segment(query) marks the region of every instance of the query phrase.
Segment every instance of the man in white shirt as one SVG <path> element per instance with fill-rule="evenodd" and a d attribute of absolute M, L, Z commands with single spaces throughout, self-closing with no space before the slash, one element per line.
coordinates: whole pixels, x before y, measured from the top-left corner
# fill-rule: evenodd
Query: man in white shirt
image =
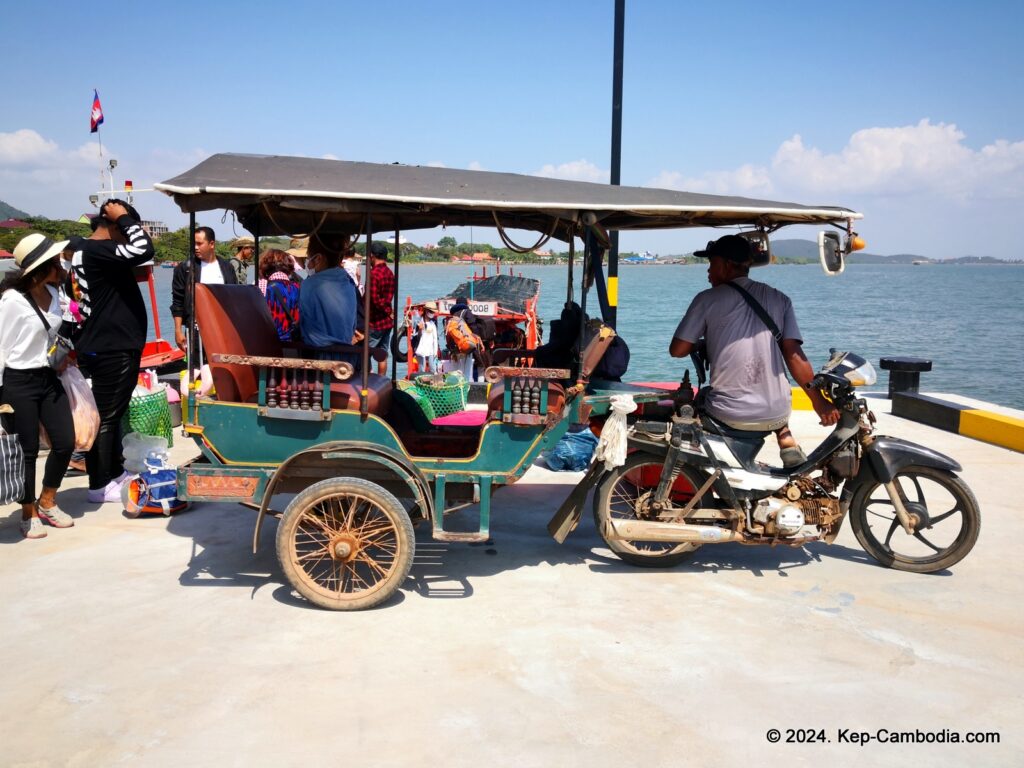
<path fill-rule="evenodd" d="M 200 270 L 198 277 L 201 284 L 237 284 L 236 274 L 230 263 L 216 256 L 216 242 L 213 228 L 203 226 L 196 229 L 194 241 L 195 261 L 199 264 Z M 175 325 L 175 340 L 180 349 L 185 350 L 188 344 L 185 331 L 193 321 L 191 300 L 188 289 L 190 262 L 186 260 L 176 266 L 172 278 L 172 296 L 171 311 Z"/>

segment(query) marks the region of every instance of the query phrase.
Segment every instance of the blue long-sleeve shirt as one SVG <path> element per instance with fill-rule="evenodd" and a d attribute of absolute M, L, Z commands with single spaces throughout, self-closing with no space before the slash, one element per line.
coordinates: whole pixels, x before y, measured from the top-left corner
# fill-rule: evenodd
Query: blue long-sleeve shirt
<path fill-rule="evenodd" d="M 328 346 L 336 344 L 350 344 L 355 330 L 358 298 L 357 288 L 348 273 L 340 267 L 327 269 L 309 276 L 302 283 L 299 300 L 300 327 L 303 343 L 314 346 Z"/>

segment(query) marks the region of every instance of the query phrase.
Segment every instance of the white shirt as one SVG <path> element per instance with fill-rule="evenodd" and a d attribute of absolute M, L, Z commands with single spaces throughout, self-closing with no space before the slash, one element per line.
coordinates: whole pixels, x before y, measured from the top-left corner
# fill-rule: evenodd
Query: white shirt
<path fill-rule="evenodd" d="M 218 261 L 215 259 L 209 262 L 201 262 L 200 279 L 200 284 L 224 284 L 224 277 Z"/>
<path fill-rule="evenodd" d="M 421 357 L 435 357 L 438 352 L 438 342 L 437 329 L 433 320 L 425 321 L 421 333 L 420 340 L 415 350 L 415 354 Z"/>
<path fill-rule="evenodd" d="M 51 330 L 47 332 L 31 304 L 32 299 L 14 289 L 9 289 L 0 296 L 0 384 L 2 384 L 3 370 L 8 367 L 23 370 L 38 368 L 45 368 L 49 366 L 47 354 L 50 344 L 50 337 L 59 331 L 61 323 L 61 307 L 58 294 L 54 286 L 47 286 L 51 299 L 49 308 L 43 313 Z"/>

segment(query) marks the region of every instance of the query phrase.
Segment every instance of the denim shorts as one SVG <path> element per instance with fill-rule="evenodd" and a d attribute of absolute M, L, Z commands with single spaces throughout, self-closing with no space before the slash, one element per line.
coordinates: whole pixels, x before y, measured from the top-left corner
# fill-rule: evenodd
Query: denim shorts
<path fill-rule="evenodd" d="M 388 328 L 389 329 L 377 330 L 369 330 L 369 344 L 371 348 L 380 348 L 388 350 L 392 329 Z"/>

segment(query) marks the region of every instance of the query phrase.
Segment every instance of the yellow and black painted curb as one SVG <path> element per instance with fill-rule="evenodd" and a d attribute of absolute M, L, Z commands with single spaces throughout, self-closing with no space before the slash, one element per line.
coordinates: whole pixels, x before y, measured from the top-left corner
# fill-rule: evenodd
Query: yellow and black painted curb
<path fill-rule="evenodd" d="M 914 393 L 895 393 L 892 403 L 892 414 L 937 428 L 1024 453 L 1024 420 L 973 407 L 950 402 L 931 396 Z"/>
<path fill-rule="evenodd" d="M 950 402 L 932 396 L 916 393 L 904 392 L 895 394 L 892 404 L 892 414 L 947 431 L 1024 453 L 1024 420 L 973 407 Z M 803 388 L 793 387 L 792 392 L 792 409 L 797 410 L 813 410 L 810 400 Z"/>

